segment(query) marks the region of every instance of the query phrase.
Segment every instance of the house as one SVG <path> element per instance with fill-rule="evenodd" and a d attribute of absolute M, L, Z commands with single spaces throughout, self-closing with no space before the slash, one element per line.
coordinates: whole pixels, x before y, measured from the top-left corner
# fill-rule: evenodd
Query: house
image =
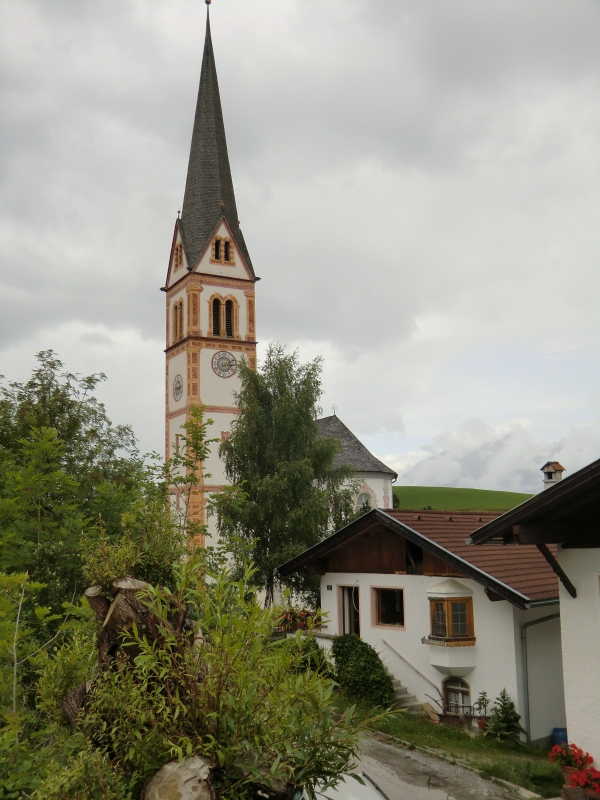
<path fill-rule="evenodd" d="M 372 508 L 393 508 L 392 484 L 397 480 L 397 473 L 374 456 L 334 413 L 333 415 L 317 420 L 320 436 L 324 438 L 337 438 L 341 444 L 341 448 L 334 461 L 333 467 L 348 466 L 354 470 L 354 478 L 359 486 L 354 502 L 357 510 L 367 504 Z"/>
<path fill-rule="evenodd" d="M 478 548 L 464 542 L 474 531 L 498 517 L 494 514 L 374 509 L 280 567 L 282 576 L 301 569 L 321 576 L 322 610 L 328 614 L 324 635 L 356 633 L 375 648 L 396 680 L 401 682 L 404 698 L 399 704 L 415 709 L 432 699 L 450 712 L 469 713 L 480 691 L 486 691 L 493 700 L 504 687 L 515 703 L 533 744 L 548 745 L 553 728 L 565 725 L 557 578 L 545 557 L 536 548 L 517 552 L 500 545 Z"/>
<path fill-rule="evenodd" d="M 600 530 L 598 521 L 600 513 L 600 459 L 570 476 L 551 485 L 538 495 L 509 512 L 479 528 L 469 539 L 483 552 L 501 542 L 510 559 L 519 560 L 537 551 L 543 555 L 560 580 L 560 616 L 567 730 L 569 739 L 587 751 L 595 758 L 596 766 L 600 767 Z"/>

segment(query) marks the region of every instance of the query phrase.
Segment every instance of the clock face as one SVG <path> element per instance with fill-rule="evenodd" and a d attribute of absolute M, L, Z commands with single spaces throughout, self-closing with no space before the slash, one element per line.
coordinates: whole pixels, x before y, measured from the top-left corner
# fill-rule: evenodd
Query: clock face
<path fill-rule="evenodd" d="M 226 351 L 220 351 L 215 354 L 212 359 L 212 367 L 214 372 L 219 376 L 225 378 L 231 377 L 236 371 L 237 367 L 237 363 L 233 355 Z"/>
<path fill-rule="evenodd" d="M 179 401 L 181 399 L 183 392 L 183 381 L 182 377 L 178 373 L 175 377 L 173 381 L 173 397 L 175 401 Z"/>

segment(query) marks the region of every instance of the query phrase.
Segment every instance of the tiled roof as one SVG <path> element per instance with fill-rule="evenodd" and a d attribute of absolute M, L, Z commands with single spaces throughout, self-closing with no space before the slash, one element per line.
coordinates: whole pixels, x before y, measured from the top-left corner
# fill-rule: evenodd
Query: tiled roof
<path fill-rule="evenodd" d="M 336 415 L 333 415 L 317 420 L 320 435 L 324 438 L 336 438 L 340 440 L 342 446 L 334 462 L 334 467 L 347 466 L 359 472 L 369 472 L 382 473 L 397 477 L 396 473 L 373 455 L 368 450 Z"/>
<path fill-rule="evenodd" d="M 250 257 L 240 228 L 228 155 L 209 20 L 208 16 L 199 90 L 194 123 L 180 226 L 187 261 L 190 269 L 194 267 L 210 240 L 220 220 L 224 218 L 228 223 L 236 243 L 250 271 L 254 275 Z"/>
<path fill-rule="evenodd" d="M 490 544 L 479 547 L 464 542 L 474 531 L 497 518 L 501 515 L 490 513 L 426 511 L 395 509 L 384 512 L 488 574 L 534 601 L 550 600 L 558 597 L 558 579 L 550 566 L 536 547 L 510 547 L 500 544 Z M 551 552 L 556 556 L 556 546 L 549 545 Z"/>

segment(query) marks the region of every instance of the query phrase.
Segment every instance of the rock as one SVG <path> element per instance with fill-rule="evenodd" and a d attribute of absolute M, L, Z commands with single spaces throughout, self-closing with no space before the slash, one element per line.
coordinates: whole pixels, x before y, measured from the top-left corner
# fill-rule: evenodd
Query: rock
<path fill-rule="evenodd" d="M 215 800 L 215 794 L 210 779 L 210 772 L 214 764 L 198 756 L 193 756 L 182 760 L 167 763 L 154 775 L 146 785 L 143 795 L 143 800 Z"/>

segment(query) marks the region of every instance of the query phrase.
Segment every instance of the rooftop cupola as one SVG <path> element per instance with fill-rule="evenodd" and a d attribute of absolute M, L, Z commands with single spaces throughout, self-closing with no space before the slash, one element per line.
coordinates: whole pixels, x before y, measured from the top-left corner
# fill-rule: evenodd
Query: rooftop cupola
<path fill-rule="evenodd" d="M 549 461 L 541 469 L 543 474 L 544 490 L 556 484 L 562 479 L 565 469 L 558 461 Z"/>
<path fill-rule="evenodd" d="M 209 243 L 222 219 L 226 221 L 249 270 L 253 274 L 251 260 L 240 228 L 227 147 L 210 26 L 207 3 L 206 32 L 201 72 L 181 218 L 178 222 L 183 242 L 188 268 L 192 270 Z"/>

